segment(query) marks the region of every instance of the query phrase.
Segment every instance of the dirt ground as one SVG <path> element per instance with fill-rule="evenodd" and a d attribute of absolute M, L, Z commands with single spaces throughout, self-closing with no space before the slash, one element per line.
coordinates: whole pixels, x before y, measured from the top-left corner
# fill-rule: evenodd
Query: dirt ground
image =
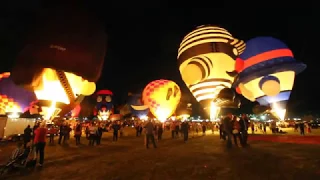
<path fill-rule="evenodd" d="M 114 143 L 110 141 L 110 134 L 105 135 L 101 146 L 88 147 L 86 139 L 82 139 L 84 145 L 76 148 L 73 138 L 70 140 L 69 145 L 62 146 L 56 145 L 46 147 L 45 163 L 43 168 L 37 168 L 33 171 L 26 174 L 14 174 L 7 179 L 36 180 L 62 179 L 83 180 L 129 180 L 180 180 L 197 179 L 201 180 L 210 179 L 218 179 L 227 180 L 231 179 L 240 180 L 271 180 L 276 179 L 287 180 L 302 179 L 307 180 L 320 179 L 320 145 L 311 145 L 280 143 L 260 141 L 250 141 L 250 146 L 246 148 L 235 147 L 231 149 L 226 149 L 225 144 L 215 135 L 199 136 L 192 138 L 185 144 L 181 138 L 171 140 L 168 132 L 163 141 L 158 142 L 158 148 L 154 149 L 151 145 L 150 149 L 146 149 L 143 144 L 143 137 L 135 137 L 131 135 L 119 139 L 119 141 Z M 0 146 L 0 163 L 5 162 L 6 157 L 8 157 L 14 145 Z"/>

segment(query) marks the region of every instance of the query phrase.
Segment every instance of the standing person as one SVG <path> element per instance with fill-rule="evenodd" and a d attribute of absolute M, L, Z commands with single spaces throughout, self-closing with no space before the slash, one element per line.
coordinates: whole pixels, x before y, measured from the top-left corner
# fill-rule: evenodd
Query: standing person
<path fill-rule="evenodd" d="M 72 125 L 68 124 L 66 126 L 66 139 L 69 140 L 70 138 L 70 134 L 72 130 L 71 126 Z"/>
<path fill-rule="evenodd" d="M 255 130 L 255 126 L 254 122 L 251 121 L 251 124 L 250 122 L 252 134 L 254 134 Z"/>
<path fill-rule="evenodd" d="M 136 123 L 135 130 L 136 128 L 136 137 L 139 137 L 141 135 L 140 130 L 140 124 Z"/>
<path fill-rule="evenodd" d="M 80 122 L 78 121 L 75 127 L 74 132 L 75 135 L 74 136 L 76 141 L 76 145 L 80 145 L 80 140 L 82 132 L 82 128 Z"/>
<path fill-rule="evenodd" d="M 179 122 L 176 122 L 175 125 L 175 136 L 178 137 L 179 137 L 179 131 L 180 125 L 179 127 Z"/>
<path fill-rule="evenodd" d="M 94 123 L 93 122 L 89 128 L 89 146 L 94 146 L 94 144 L 96 140 L 97 133 L 97 129 Z"/>
<path fill-rule="evenodd" d="M 226 133 L 224 131 L 224 126 L 222 121 L 219 126 L 219 129 L 220 139 L 226 140 L 226 135 L 225 137 Z"/>
<path fill-rule="evenodd" d="M 242 114 L 240 120 L 239 119 L 240 130 L 241 140 L 242 140 L 241 144 L 242 146 L 246 146 L 247 144 L 248 133 L 248 129 L 249 121 L 246 115 L 244 114 Z"/>
<path fill-rule="evenodd" d="M 188 140 L 189 125 L 190 124 L 186 121 L 184 121 L 181 125 L 181 129 L 183 133 L 184 140 L 185 144 Z"/>
<path fill-rule="evenodd" d="M 28 125 L 24 130 L 24 137 L 23 135 L 24 143 L 24 148 L 26 148 L 27 143 L 31 141 L 32 135 L 32 128 L 31 130 L 30 125 Z"/>
<path fill-rule="evenodd" d="M 232 125 L 231 123 L 233 116 L 231 113 L 228 113 L 226 117 L 223 120 L 223 126 L 225 135 L 227 138 L 227 148 L 231 148 L 232 146 Z"/>
<path fill-rule="evenodd" d="M 158 136 L 158 140 L 162 140 L 163 128 L 163 124 L 160 123 L 158 126 L 157 130 L 158 132 L 157 131 Z"/>
<path fill-rule="evenodd" d="M 39 153 L 39 166 L 43 166 L 44 160 L 44 151 L 46 143 L 47 129 L 45 128 L 45 124 L 41 124 L 40 128 L 38 128 L 35 130 L 35 134 L 34 143 L 36 147 L 36 151 L 37 157 Z"/>
<path fill-rule="evenodd" d="M 149 120 L 147 124 L 145 125 L 146 135 L 146 147 L 148 150 L 149 146 L 149 144 L 150 138 L 153 144 L 154 148 L 157 148 L 155 141 L 154 134 L 154 128 L 155 128 L 153 123 Z"/>
<path fill-rule="evenodd" d="M 305 135 L 305 127 L 303 122 L 299 124 L 300 131 L 300 135 Z"/>
<path fill-rule="evenodd" d="M 172 134 L 172 139 L 176 138 L 175 137 L 175 122 L 171 122 L 170 126 L 171 136 Z"/>
<path fill-rule="evenodd" d="M 205 123 L 203 121 L 202 123 L 202 135 L 205 136 L 206 135 L 206 131 L 207 127 Z"/>
<path fill-rule="evenodd" d="M 61 143 L 62 140 L 63 144 L 65 143 L 66 139 L 67 128 L 65 124 L 66 123 L 62 123 L 62 125 L 60 127 L 59 137 L 58 144 L 62 144 Z"/>
<path fill-rule="evenodd" d="M 234 116 L 231 123 L 232 123 L 232 132 L 235 146 L 238 146 L 238 142 L 237 140 L 238 138 L 240 143 L 242 142 L 240 132 L 240 125 L 238 121 L 237 122 L 237 118 L 238 117 Z"/>
<path fill-rule="evenodd" d="M 113 132 L 113 140 L 115 143 L 118 139 L 118 133 L 120 129 L 120 127 L 119 122 L 115 122 L 112 126 Z"/>
<path fill-rule="evenodd" d="M 89 134 L 90 136 L 89 129 L 89 124 L 87 124 L 85 130 L 86 138 L 89 139 Z"/>
<path fill-rule="evenodd" d="M 266 123 L 263 123 L 263 134 L 266 134 L 266 125 L 267 127 Z"/>
<path fill-rule="evenodd" d="M 39 122 L 38 123 L 37 121 L 33 127 L 32 134 L 34 140 L 35 134 L 35 130 L 40 127 L 38 126 L 40 125 Z"/>
<path fill-rule="evenodd" d="M 102 136 L 103 134 L 103 130 L 100 124 L 99 123 L 97 130 L 97 145 L 100 145 L 101 143 Z"/>

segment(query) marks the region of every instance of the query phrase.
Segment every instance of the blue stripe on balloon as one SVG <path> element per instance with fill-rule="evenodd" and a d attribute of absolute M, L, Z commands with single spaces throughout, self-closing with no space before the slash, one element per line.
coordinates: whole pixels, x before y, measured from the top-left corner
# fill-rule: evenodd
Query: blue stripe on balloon
<path fill-rule="evenodd" d="M 288 49 L 287 45 L 281 41 L 275 38 L 271 37 L 255 37 L 257 38 L 250 39 L 250 40 L 246 42 L 246 48 L 245 50 L 240 56 L 241 59 L 246 60 L 249 58 L 262 53 L 269 51 L 280 49 Z"/>
<path fill-rule="evenodd" d="M 291 92 L 292 91 L 283 91 L 278 94 L 279 95 L 273 96 L 263 96 L 256 99 L 259 104 L 262 105 L 267 105 L 277 102 L 289 100 Z"/>

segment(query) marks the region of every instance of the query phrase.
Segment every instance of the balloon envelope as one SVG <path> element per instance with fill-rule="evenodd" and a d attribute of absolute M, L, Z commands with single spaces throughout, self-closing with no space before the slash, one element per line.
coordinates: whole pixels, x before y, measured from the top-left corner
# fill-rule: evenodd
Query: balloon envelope
<path fill-rule="evenodd" d="M 14 84 L 13 80 L 10 77 L 10 73 L 3 73 L 1 74 L 0 75 L 0 109 L 5 112 L 23 112 L 27 110 L 31 102 L 35 101 L 36 97 L 34 93 L 26 90 Z"/>
<path fill-rule="evenodd" d="M 131 114 L 137 117 L 143 117 L 148 115 L 149 111 L 149 110 L 148 106 L 144 105 L 142 101 L 142 94 L 131 94 L 128 96 L 127 103 L 130 108 Z"/>
<path fill-rule="evenodd" d="M 164 121 L 174 113 L 180 101 L 181 96 L 181 92 L 179 87 L 175 82 L 168 80 L 160 79 L 162 80 L 156 80 L 149 83 L 144 89 L 142 96 L 144 104 L 149 107 L 151 113 L 158 119 Z"/>
<path fill-rule="evenodd" d="M 245 43 L 241 40 L 235 38 L 225 29 L 220 27 L 209 25 L 205 25 L 197 28 L 185 36 L 180 45 L 178 52 L 178 61 L 180 73 L 183 80 L 195 98 L 206 108 L 210 107 L 212 100 L 214 100 L 222 89 L 227 88 L 231 88 L 233 82 L 237 74 L 236 70 L 239 65 L 236 60 L 240 54 L 245 50 Z"/>
<path fill-rule="evenodd" d="M 102 109 L 102 108 L 106 108 L 106 111 L 113 111 L 114 105 L 113 96 L 113 92 L 111 90 L 105 89 L 103 90 L 101 90 L 97 91 L 95 95 L 96 95 L 96 108 L 98 111 Z"/>

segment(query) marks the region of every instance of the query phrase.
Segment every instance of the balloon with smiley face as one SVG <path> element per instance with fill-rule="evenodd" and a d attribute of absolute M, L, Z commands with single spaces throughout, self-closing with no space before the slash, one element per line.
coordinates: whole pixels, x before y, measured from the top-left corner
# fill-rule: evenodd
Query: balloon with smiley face
<path fill-rule="evenodd" d="M 106 90 L 100 90 L 97 92 L 96 93 L 96 103 L 95 113 L 94 113 L 95 115 L 103 109 L 105 109 L 105 111 L 113 112 L 114 107 L 113 102 L 113 92 L 109 90 L 105 89 Z"/>
<path fill-rule="evenodd" d="M 149 108 L 151 112 L 158 120 L 163 121 L 164 121 L 173 114 L 176 109 L 178 104 L 179 104 L 181 96 L 181 92 L 179 87 L 175 82 L 168 80 L 160 79 L 162 80 L 156 80 L 149 83 L 144 89 L 142 96 L 144 104 L 149 107 Z"/>

